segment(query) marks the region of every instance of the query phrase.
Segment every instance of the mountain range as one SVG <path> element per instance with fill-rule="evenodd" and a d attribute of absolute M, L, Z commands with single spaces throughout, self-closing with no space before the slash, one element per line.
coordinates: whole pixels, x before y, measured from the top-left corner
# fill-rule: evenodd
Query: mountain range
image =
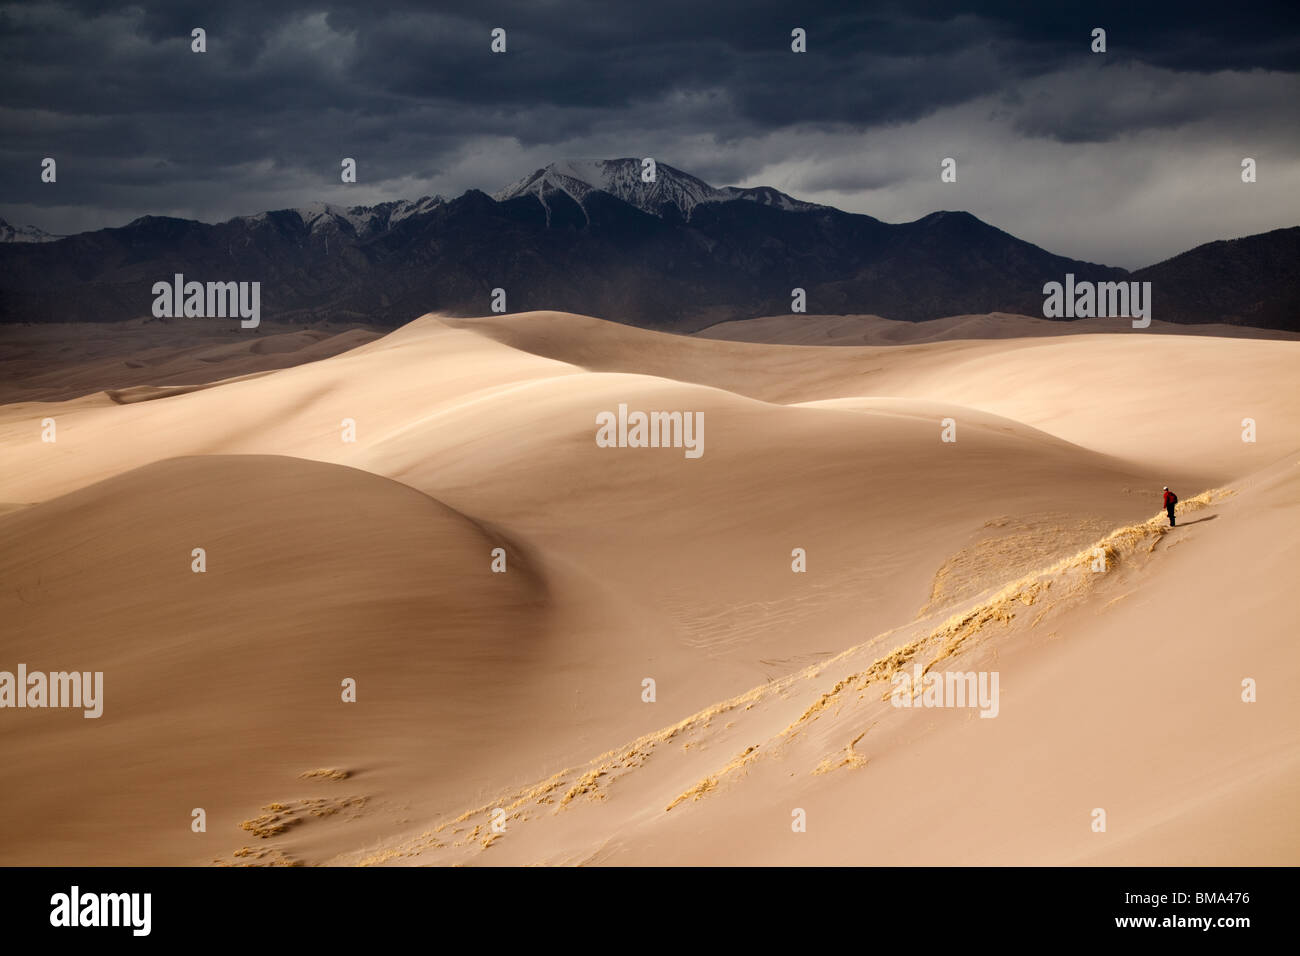
<path fill-rule="evenodd" d="M 995 311 L 1042 315 L 1043 284 L 1073 274 L 1077 281 L 1151 281 L 1154 319 L 1188 323 L 1218 322 L 1300 331 L 1300 226 L 1208 244 L 1135 272 L 1058 256 L 960 211 L 939 211 L 912 222 L 894 224 L 793 198 L 771 187 L 717 187 L 660 162 L 652 182 L 643 181 L 640 159 L 555 162 L 490 195 L 474 189 L 450 200 L 435 196 L 348 208 L 325 204 L 260 213 L 216 224 L 148 215 L 123 226 L 61 237 L 0 222 L 0 322 L 111 321 L 150 315 L 153 283 L 179 274 L 196 281 L 261 281 L 262 317 L 291 321 L 336 320 L 395 326 L 430 310 L 465 316 L 489 313 L 494 289 L 505 289 L 507 312 L 552 309 L 599 316 L 642 326 L 689 330 L 724 320 L 790 312 L 793 288 L 804 289 L 808 313 L 867 313 L 908 321 Z"/>

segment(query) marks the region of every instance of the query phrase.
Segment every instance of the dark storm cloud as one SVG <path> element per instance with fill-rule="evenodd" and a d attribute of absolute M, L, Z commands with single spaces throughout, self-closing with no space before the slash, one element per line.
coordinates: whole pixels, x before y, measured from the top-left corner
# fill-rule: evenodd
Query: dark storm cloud
<path fill-rule="evenodd" d="M 1094 27 L 1106 28 L 1109 51 L 1117 56 L 1173 70 L 1200 72 L 1257 69 L 1296 71 L 1300 66 L 1300 9 L 1290 0 L 1244 4 L 1160 2 L 1077 2 L 1057 4 L 1032 4 L 1017 0 L 994 0 L 978 5 L 981 17 L 1005 40 L 1014 41 L 1044 64 L 1055 58 L 1072 56 L 1076 50 L 1073 37 L 1081 33 L 1088 35 Z M 915 16 L 942 21 L 950 15 L 951 4 L 918 1 L 906 8 Z"/>
<path fill-rule="evenodd" d="M 741 4 L 554 0 L 367 3 L 178 2 L 25 4 L 0 8 L 0 209 L 57 206 L 62 221 L 102 222 L 173 209 L 225 216 L 314 194 L 337 201 L 339 159 L 357 157 L 364 184 L 431 183 L 449 192 L 471 185 L 490 190 L 573 148 L 608 149 L 611 156 L 658 152 L 667 161 L 717 182 L 741 181 L 781 158 L 753 148 L 753 142 L 790 130 L 790 150 L 810 128 L 842 136 L 906 125 L 989 97 L 1018 136 L 1064 143 L 1105 142 L 1147 130 L 1248 113 L 1253 123 L 1286 122 L 1289 113 L 1275 85 L 1264 101 L 1248 83 L 1185 92 L 1176 77 L 1227 70 L 1297 71 L 1300 32 L 1288 4 L 1213 5 L 1109 3 L 1041 5 L 1013 2 L 973 5 L 915 2 L 807 6 L 769 0 Z M 862 168 L 847 161 L 808 172 L 804 189 L 873 190 L 906 178 L 898 169 Z M 38 183 L 38 161 L 49 154 L 60 161 L 57 191 Z M 1128 69 L 1160 70 L 1139 96 L 1126 95 Z M 1100 59 L 1087 50 L 1093 26 L 1107 29 L 1110 52 Z M 499 25 L 509 31 L 509 54 L 489 54 L 489 31 Z M 808 55 L 790 54 L 790 30 L 808 30 Z M 190 54 L 190 29 L 207 29 L 208 54 Z"/>
<path fill-rule="evenodd" d="M 1251 5 L 1239 16 L 1214 8 L 1207 17 L 1188 6 L 1090 3 L 1078 15 L 1015 4 L 982 5 L 978 10 L 932 4 L 862 7 L 856 12 L 820 11 L 763 1 L 734 7 L 694 2 L 618 3 L 529 3 L 341 4 L 175 2 L 147 6 L 94 3 L 10 8 L 0 19 L 6 104 L 108 113 L 332 107 L 399 115 L 412 99 L 436 99 L 493 110 L 549 104 L 577 108 L 616 108 L 656 99 L 676 90 L 727 87 L 744 118 L 759 126 L 817 119 L 862 124 L 910 118 L 1088 57 L 1088 31 L 1097 24 L 1109 28 L 1113 59 L 1131 58 L 1179 70 L 1296 68 L 1298 35 L 1278 28 L 1295 17 L 1283 7 Z M 492 26 L 510 30 L 511 55 L 493 59 L 485 53 Z M 793 58 L 787 51 L 791 26 L 808 29 L 810 56 Z M 189 57 L 189 30 L 201 24 L 210 34 L 207 57 Z"/>

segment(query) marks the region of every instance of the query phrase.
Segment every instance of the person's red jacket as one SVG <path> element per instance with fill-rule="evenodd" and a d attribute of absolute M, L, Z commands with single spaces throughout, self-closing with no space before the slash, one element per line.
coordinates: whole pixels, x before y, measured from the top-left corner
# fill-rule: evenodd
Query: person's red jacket
<path fill-rule="evenodd" d="M 1176 497 L 1173 492 L 1166 490 L 1163 494 L 1163 507 L 1167 509 L 1171 503 L 1176 501 Z"/>

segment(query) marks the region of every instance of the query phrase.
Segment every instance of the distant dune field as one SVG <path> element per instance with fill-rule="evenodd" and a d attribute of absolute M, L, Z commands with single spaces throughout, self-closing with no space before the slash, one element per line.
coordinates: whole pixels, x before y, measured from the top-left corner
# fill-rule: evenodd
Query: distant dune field
<path fill-rule="evenodd" d="M 1300 343 L 1293 337 L 1089 329 L 1006 315 L 957 317 L 913 326 L 865 316 L 755 319 L 677 337 L 567 313 L 540 312 L 469 319 L 424 316 L 392 332 L 282 330 L 177 343 L 173 330 L 121 329 L 59 356 L 57 331 L 7 333 L 0 347 L 7 383 L 0 397 L 0 669 L 103 671 L 104 716 L 64 710 L 8 710 L 0 724 L 0 862 L 7 864 L 1298 864 L 1300 835 L 1288 822 L 1300 793 L 1300 662 L 1289 586 L 1300 566 Z M 999 713 L 892 706 L 891 679 L 912 667 L 999 673 Z M 599 447 L 597 418 L 620 408 L 702 414 L 701 450 Z M 1180 524 L 1168 530 L 1158 499 L 1165 484 L 1182 497 Z M 191 832 L 191 810 L 206 809 L 206 832 Z M 1245 679 L 1258 682 L 1258 702 L 1241 701 Z M 1106 808 L 1107 832 L 1091 830 L 1095 808 Z M 340 699 L 344 680 L 356 681 L 356 703 Z"/>
<path fill-rule="evenodd" d="M 794 345 L 871 345 L 942 341 L 957 339 L 997 339 L 1094 333 L 1165 334 L 1244 338 L 1258 338 L 1297 341 L 1300 335 L 1287 331 L 1217 324 L 1186 324 L 1152 320 L 1148 329 L 1132 329 L 1131 320 L 1112 318 L 1092 318 L 1063 321 L 1005 313 L 950 316 L 921 322 L 904 322 L 873 315 L 822 315 L 790 314 L 720 322 L 699 330 L 696 336 L 734 341 Z"/>

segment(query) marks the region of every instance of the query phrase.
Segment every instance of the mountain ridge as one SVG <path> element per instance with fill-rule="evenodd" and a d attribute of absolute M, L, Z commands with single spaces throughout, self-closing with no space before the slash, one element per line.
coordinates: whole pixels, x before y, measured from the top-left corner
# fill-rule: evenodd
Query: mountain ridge
<path fill-rule="evenodd" d="M 215 225 L 171 217 L 143 216 L 126 225 L 47 241 L 0 243 L 0 322 L 110 321 L 150 315 L 152 283 L 180 273 L 199 281 L 260 281 L 264 317 L 296 322 L 337 320 L 393 326 L 430 311 L 466 316 L 492 312 L 496 289 L 505 289 L 507 312 L 553 309 L 606 317 L 629 324 L 689 331 L 724 320 L 789 312 L 801 288 L 808 313 L 869 314 L 909 321 L 972 313 L 1042 314 L 1043 284 L 1073 274 L 1077 281 L 1152 281 L 1155 318 L 1177 322 L 1217 322 L 1300 330 L 1300 227 L 1207 244 L 1136 272 L 1056 255 L 960 210 L 941 210 L 902 224 L 798 200 L 770 187 L 716 187 L 665 163 L 656 163 L 654 180 L 644 180 L 642 160 L 612 160 L 564 160 L 544 167 L 491 194 L 473 188 L 450 201 L 437 195 L 357 207 L 324 203 L 235 217 Z"/>

